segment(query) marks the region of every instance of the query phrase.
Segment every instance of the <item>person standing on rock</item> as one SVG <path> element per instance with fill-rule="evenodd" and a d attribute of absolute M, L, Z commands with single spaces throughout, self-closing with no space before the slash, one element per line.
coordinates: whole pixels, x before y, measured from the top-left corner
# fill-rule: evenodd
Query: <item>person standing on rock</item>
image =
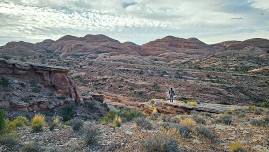
<path fill-rule="evenodd" d="M 173 88 L 170 88 L 169 92 L 170 102 L 174 102 L 173 101 L 175 95 L 175 93 L 173 89 Z"/>

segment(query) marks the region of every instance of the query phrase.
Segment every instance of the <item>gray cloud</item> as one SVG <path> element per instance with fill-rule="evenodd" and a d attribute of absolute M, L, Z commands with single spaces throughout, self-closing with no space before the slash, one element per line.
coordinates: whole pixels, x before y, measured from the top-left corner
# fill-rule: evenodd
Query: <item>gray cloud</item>
<path fill-rule="evenodd" d="M 81 36 L 91 33 L 95 34 L 102 33 L 123 41 L 127 40 L 141 43 L 167 35 L 173 35 L 181 37 L 197 37 L 209 43 L 230 39 L 246 39 L 252 37 L 261 37 L 268 38 L 269 17 L 268 4 L 267 0 L 250 0 L 242 2 L 231 0 L 170 0 L 163 1 L 163 0 L 101 0 L 95 1 L 81 0 L 0 0 L 0 45 L 9 41 L 21 39 L 26 40 L 35 41 L 47 38 L 51 38 L 56 39 L 66 34 Z"/>

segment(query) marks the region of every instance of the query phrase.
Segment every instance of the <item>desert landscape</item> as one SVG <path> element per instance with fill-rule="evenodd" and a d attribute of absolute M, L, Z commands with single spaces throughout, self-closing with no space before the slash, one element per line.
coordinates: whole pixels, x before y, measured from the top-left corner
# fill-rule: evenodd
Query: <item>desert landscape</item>
<path fill-rule="evenodd" d="M 230 151 L 234 152 L 245 151 L 257 151 L 264 152 L 269 150 L 269 86 L 269 39 L 251 39 L 243 41 L 229 41 L 209 45 L 195 38 L 186 39 L 169 36 L 140 45 L 130 42 L 122 43 L 104 35 L 87 35 L 83 37 L 77 37 L 68 35 L 56 40 L 46 40 L 37 43 L 17 42 L 10 42 L 0 48 L 1 57 L 0 62 L 1 84 L 0 100 L 1 112 L 0 127 L 1 131 L 0 146 L 1 151 L 112 151 L 167 151 L 171 152 L 180 151 Z M 175 91 L 176 97 L 173 103 L 169 102 L 168 91 L 171 86 Z"/>
<path fill-rule="evenodd" d="M 0 0 L 0 152 L 269 152 L 269 0 L 124 0 Z"/>

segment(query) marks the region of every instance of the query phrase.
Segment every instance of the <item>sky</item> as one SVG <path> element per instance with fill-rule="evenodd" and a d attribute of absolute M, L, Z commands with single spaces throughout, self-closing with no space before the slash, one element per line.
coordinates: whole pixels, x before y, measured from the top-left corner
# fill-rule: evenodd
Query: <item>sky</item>
<path fill-rule="evenodd" d="M 183 38 L 195 37 L 209 44 L 229 40 L 243 40 L 256 37 L 265 38 L 269 39 L 269 0 L 0 0 L 0 46 L 10 41 L 17 41 L 38 42 L 47 39 L 51 39 L 55 40 L 65 35 L 83 36 L 87 34 L 104 34 L 123 42 L 130 41 L 140 44 L 170 35 Z"/>

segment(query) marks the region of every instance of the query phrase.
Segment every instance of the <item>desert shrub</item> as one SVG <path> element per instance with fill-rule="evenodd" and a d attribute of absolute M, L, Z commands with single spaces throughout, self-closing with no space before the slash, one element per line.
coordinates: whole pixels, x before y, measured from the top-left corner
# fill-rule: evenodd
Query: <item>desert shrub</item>
<path fill-rule="evenodd" d="M 71 122 L 72 128 L 74 131 L 79 131 L 83 126 L 84 122 L 82 120 L 78 119 L 75 119 Z"/>
<path fill-rule="evenodd" d="M 42 152 L 43 151 L 41 147 L 36 143 L 28 143 L 30 144 L 23 145 L 22 150 L 21 148 L 21 152 Z"/>
<path fill-rule="evenodd" d="M 181 137 L 186 138 L 190 138 L 193 136 L 191 135 L 192 131 L 191 128 L 177 124 L 178 123 L 163 123 L 162 126 L 163 128 L 168 129 L 176 129 L 177 131 L 177 135 L 178 133 Z"/>
<path fill-rule="evenodd" d="M 135 119 L 135 123 L 140 127 L 144 129 L 148 129 L 149 130 L 153 128 L 152 125 L 152 123 L 147 119 L 143 117 L 140 117 Z"/>
<path fill-rule="evenodd" d="M 12 131 L 18 128 L 19 127 L 25 126 L 29 124 L 29 120 L 25 117 L 21 116 L 16 117 L 14 120 L 7 121 L 7 127 L 8 131 Z"/>
<path fill-rule="evenodd" d="M 61 113 L 60 113 L 63 118 L 63 121 L 68 121 L 72 119 L 75 115 L 76 114 L 74 105 L 69 105 L 65 107 L 64 106 L 61 110 Z"/>
<path fill-rule="evenodd" d="M 202 136 L 210 140 L 212 141 L 210 142 L 216 142 L 217 137 L 213 131 L 209 129 L 202 125 L 199 125 L 196 130 L 197 130 L 197 133 Z"/>
<path fill-rule="evenodd" d="M 23 116 L 19 116 L 17 117 L 13 120 L 16 124 L 17 127 L 20 127 L 25 126 L 29 124 L 29 120 L 25 117 Z"/>
<path fill-rule="evenodd" d="M 100 119 L 101 123 L 104 124 L 112 123 L 115 119 L 116 116 L 120 116 L 123 120 L 128 121 L 130 121 L 136 118 L 144 116 L 141 112 L 135 110 L 129 109 L 122 109 L 118 111 L 110 111 L 104 116 Z"/>
<path fill-rule="evenodd" d="M 178 129 L 181 136 L 181 137 L 186 138 L 191 138 L 192 137 L 191 134 L 192 130 L 188 127 L 184 126 L 180 126 L 176 129 Z"/>
<path fill-rule="evenodd" d="M 125 120 L 128 121 L 130 121 L 138 117 L 142 117 L 144 115 L 142 113 L 136 110 L 130 109 L 123 109 L 119 111 L 118 114 L 120 116 Z"/>
<path fill-rule="evenodd" d="M 10 83 L 8 79 L 4 77 L 1 77 L 0 80 L 0 87 L 6 88 L 9 87 Z"/>
<path fill-rule="evenodd" d="M 120 116 L 116 115 L 113 121 L 113 127 L 120 127 L 122 123 L 122 120 Z"/>
<path fill-rule="evenodd" d="M 201 117 L 197 115 L 195 115 L 191 118 L 193 118 L 193 120 L 199 124 L 206 124 L 206 120 Z"/>
<path fill-rule="evenodd" d="M 187 127 L 191 128 L 195 126 L 196 124 L 196 123 L 193 119 L 189 118 L 186 118 L 180 121 L 180 123 L 181 125 Z"/>
<path fill-rule="evenodd" d="M 165 133 L 157 133 L 157 134 L 150 138 L 145 140 L 144 143 L 144 150 L 147 152 L 181 152 L 181 150 L 178 145 L 177 142 L 178 141 L 174 138 Z"/>
<path fill-rule="evenodd" d="M 5 112 L 2 110 L 0 110 L 0 134 L 3 132 L 6 126 L 5 116 Z"/>
<path fill-rule="evenodd" d="M 35 133 L 36 132 L 42 131 L 45 124 L 45 116 L 39 114 L 35 115 L 32 119 L 32 129 Z"/>
<path fill-rule="evenodd" d="M 105 116 L 101 117 L 100 122 L 103 124 L 107 124 L 112 122 L 117 114 L 115 111 L 109 111 Z"/>
<path fill-rule="evenodd" d="M 187 104 L 192 107 L 197 107 L 198 105 L 197 101 L 193 100 L 189 100 L 188 99 Z"/>
<path fill-rule="evenodd" d="M 250 124 L 254 126 L 265 126 L 266 125 L 266 121 L 257 119 L 252 119 L 251 121 L 250 119 Z"/>
<path fill-rule="evenodd" d="M 230 115 L 224 115 L 220 117 L 217 121 L 224 124 L 229 125 L 231 125 L 233 121 L 233 117 Z"/>
<path fill-rule="evenodd" d="M 264 101 L 256 103 L 256 106 L 265 108 L 269 108 L 269 101 Z"/>
<path fill-rule="evenodd" d="M 86 145 L 90 146 L 93 145 L 98 144 L 100 139 L 100 133 L 98 129 L 93 127 L 88 126 L 84 128 L 83 132 L 84 138 L 83 136 Z"/>
<path fill-rule="evenodd" d="M 11 133 L 7 134 L 1 135 L 0 140 L 0 145 L 4 145 L 10 149 L 12 149 L 19 144 L 19 142 L 17 138 L 16 134 L 9 134 Z"/>
<path fill-rule="evenodd" d="M 245 151 L 241 143 L 239 142 L 236 142 L 229 144 L 229 151 L 232 152 L 245 152 Z"/>
<path fill-rule="evenodd" d="M 60 127 L 61 125 L 61 118 L 58 116 L 53 116 L 52 120 L 50 124 L 49 128 L 51 131 L 55 129 L 56 127 Z"/>

